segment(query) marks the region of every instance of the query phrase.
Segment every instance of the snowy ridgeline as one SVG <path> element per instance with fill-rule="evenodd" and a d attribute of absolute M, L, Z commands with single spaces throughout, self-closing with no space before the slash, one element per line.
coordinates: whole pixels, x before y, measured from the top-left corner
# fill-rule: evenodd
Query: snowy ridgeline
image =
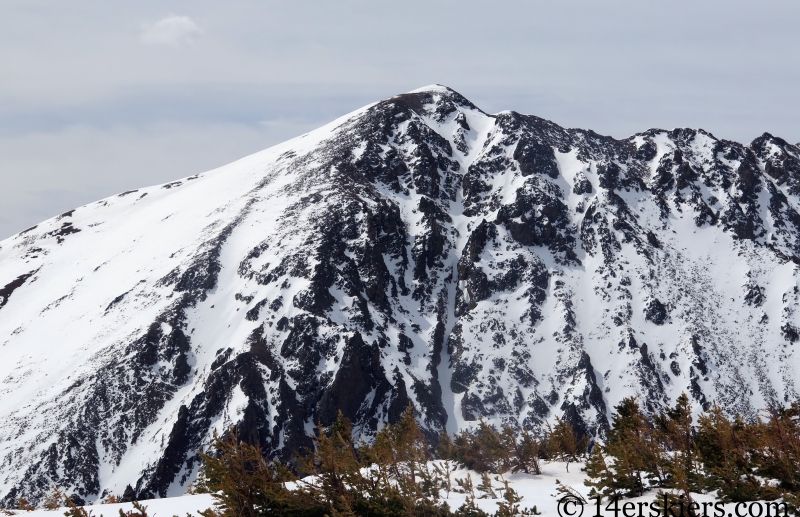
<path fill-rule="evenodd" d="M 563 462 L 542 463 L 542 475 L 522 474 L 490 475 L 496 497 L 489 497 L 477 488 L 481 481 L 481 473 L 461 469 L 452 473 L 453 488 L 457 487 L 456 479 L 464 480 L 470 475 L 475 488 L 476 505 L 492 515 L 497 511 L 503 492 L 503 478 L 521 496 L 520 509 L 535 508 L 543 516 L 576 517 L 591 517 L 597 514 L 596 500 L 588 500 L 589 488 L 584 485 L 586 478 L 582 463 L 571 463 L 567 473 L 567 464 Z M 148 517 L 197 516 L 199 512 L 213 506 L 214 498 L 209 494 L 196 494 L 142 501 L 147 510 Z M 735 504 L 724 504 L 724 512 L 710 503 L 716 503 L 717 499 L 713 494 L 693 494 L 694 499 L 701 507 L 698 515 L 705 517 L 762 517 L 784 515 L 782 508 L 778 515 L 773 507 L 768 514 L 767 505 L 762 502 L 748 503 L 737 508 Z M 607 500 L 603 502 L 599 513 L 604 516 L 627 517 L 656 516 L 648 506 L 657 498 L 655 489 L 640 497 L 620 500 L 617 514 Z M 98 504 L 87 507 L 94 517 L 116 517 L 121 509 L 125 512 L 133 510 L 132 503 Z M 563 501 L 564 495 L 557 490 L 557 481 L 574 489 L 589 501 L 582 510 L 571 503 L 565 507 Z M 443 491 L 442 497 L 454 511 L 464 503 L 468 495 L 454 491 L 448 494 Z M 17 511 L 12 513 L 32 517 L 60 517 L 65 509 L 51 511 L 37 510 L 29 512 Z M 674 507 L 674 517 L 680 517 L 680 510 Z M 705 514 L 702 510 L 705 502 Z"/>

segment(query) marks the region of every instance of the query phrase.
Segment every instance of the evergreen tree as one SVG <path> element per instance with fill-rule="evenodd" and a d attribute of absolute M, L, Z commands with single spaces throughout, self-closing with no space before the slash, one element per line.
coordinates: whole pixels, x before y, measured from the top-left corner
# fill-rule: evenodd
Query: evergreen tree
<path fill-rule="evenodd" d="M 457 482 L 462 492 L 466 494 L 465 504 L 458 508 L 454 514 L 455 517 L 490 517 L 487 513 L 478 507 L 475 502 L 475 495 L 471 475 L 468 473 L 466 479 L 457 479 Z"/>
<path fill-rule="evenodd" d="M 761 442 L 762 446 L 756 458 L 759 475 L 778 480 L 782 489 L 800 495 L 800 440 L 800 405 L 796 402 L 788 408 L 774 408 L 768 411 L 768 420 L 761 425 Z"/>
<path fill-rule="evenodd" d="M 435 449 L 436 456 L 441 459 L 448 460 L 454 459 L 454 448 L 453 441 L 448 433 L 444 430 L 442 430 L 439 435 L 439 439 Z"/>
<path fill-rule="evenodd" d="M 654 436 L 654 432 L 647 419 L 641 412 L 634 397 L 623 399 L 615 409 L 606 443 L 596 445 L 587 462 L 586 470 L 593 479 L 588 485 L 594 487 L 595 492 L 607 496 L 639 496 L 652 484 L 656 484 L 663 476 L 661 466 L 661 451 Z"/>
<path fill-rule="evenodd" d="M 662 414 L 657 417 L 656 421 L 666 447 L 672 453 L 664 456 L 667 460 L 667 470 L 669 474 L 665 482 L 666 487 L 673 489 L 684 495 L 686 501 L 691 501 L 691 491 L 700 491 L 703 485 L 702 472 L 696 461 L 696 449 L 692 424 L 693 418 L 688 396 L 683 392 L 678 398 L 674 408 L 669 408 Z"/>
<path fill-rule="evenodd" d="M 724 501 L 738 502 L 768 499 L 774 499 L 779 496 L 779 492 L 764 482 L 755 474 L 754 455 L 759 446 L 759 425 L 747 424 L 738 414 L 732 421 L 726 417 L 720 407 L 715 404 L 712 409 L 699 417 L 697 434 L 695 438 L 696 447 L 705 472 L 704 481 L 706 490 L 716 490 Z"/>
<path fill-rule="evenodd" d="M 515 444 L 515 456 L 512 470 L 515 472 L 521 472 L 538 475 L 541 474 L 539 459 L 540 451 L 540 445 L 538 441 L 528 430 L 524 430 L 521 435 L 519 442 Z"/>
<path fill-rule="evenodd" d="M 749 423 L 739 416 L 728 418 L 717 405 L 699 417 L 697 428 L 694 427 L 689 397 L 682 393 L 674 405 L 652 419 L 643 414 L 634 398 L 624 399 L 615 409 L 605 443 L 595 445 L 587 461 L 586 470 L 592 497 L 638 496 L 650 488 L 662 488 L 654 504 L 663 505 L 665 499 L 692 514 L 695 509 L 691 494 L 707 490 L 716 490 L 723 501 L 740 502 L 781 498 L 791 509 L 800 506 L 800 407 L 796 402 L 787 408 L 775 408 L 769 411 L 767 420 Z M 548 436 L 548 447 L 553 448 L 553 439 Z"/>
<path fill-rule="evenodd" d="M 238 440 L 235 430 L 232 430 L 228 438 L 223 440 L 214 434 L 214 443 L 217 453 L 213 455 L 200 452 L 204 462 L 197 491 L 215 493 L 217 514 L 231 516 L 258 517 L 268 514 L 281 514 L 286 507 L 291 494 L 285 489 L 284 482 L 294 479 L 290 471 L 281 465 L 267 461 L 263 456 L 260 448 Z"/>
<path fill-rule="evenodd" d="M 637 401 L 633 396 L 622 400 L 616 408 L 616 413 L 612 418 L 612 428 L 608 434 L 609 438 L 607 449 L 609 454 L 620 458 L 615 468 L 620 477 L 626 478 L 626 492 L 632 495 L 641 495 L 644 491 L 653 486 L 663 486 L 667 476 L 660 436 L 650 421 L 641 411 Z"/>
<path fill-rule="evenodd" d="M 314 442 L 314 448 L 301 459 L 300 468 L 304 474 L 314 476 L 312 481 L 298 484 L 303 496 L 311 505 L 326 508 L 331 512 L 343 516 L 354 515 L 353 508 L 360 494 L 351 488 L 363 486 L 365 481 L 360 471 L 361 467 L 352 437 L 352 431 L 350 423 L 340 411 L 334 424 L 327 431 L 319 424 Z"/>
<path fill-rule="evenodd" d="M 620 490 L 617 481 L 616 473 L 610 468 L 603 451 L 603 446 L 596 444 L 592 449 L 587 459 L 584 469 L 588 477 L 583 484 L 590 487 L 589 496 L 593 498 L 600 497 L 607 499 L 618 497 L 620 496 Z"/>
<path fill-rule="evenodd" d="M 497 503 L 499 507 L 494 517 L 513 517 L 521 514 L 519 504 L 522 499 L 514 489 L 510 486 L 508 480 L 503 481 L 504 486 L 503 491 L 503 500 Z"/>
<path fill-rule="evenodd" d="M 481 480 L 480 484 L 476 487 L 478 491 L 482 494 L 484 494 L 478 498 L 485 499 L 497 499 L 497 496 L 493 488 L 492 482 L 487 472 L 483 472 L 481 475 Z"/>
<path fill-rule="evenodd" d="M 513 438 L 513 430 L 505 427 L 502 433 L 481 419 L 476 430 L 472 431 L 464 430 L 456 435 L 453 445 L 453 457 L 468 468 L 480 472 L 501 473 L 510 469 L 512 465 L 511 459 L 514 453 L 514 447 L 513 440 L 509 440 L 509 435 Z"/>
<path fill-rule="evenodd" d="M 569 472 L 569 462 L 578 461 L 579 456 L 584 456 L 589 441 L 587 435 L 579 438 L 575 435 L 572 425 L 557 417 L 555 426 L 546 425 L 548 429 L 547 438 L 548 445 L 546 449 L 550 456 L 567 463 L 566 467 Z"/>

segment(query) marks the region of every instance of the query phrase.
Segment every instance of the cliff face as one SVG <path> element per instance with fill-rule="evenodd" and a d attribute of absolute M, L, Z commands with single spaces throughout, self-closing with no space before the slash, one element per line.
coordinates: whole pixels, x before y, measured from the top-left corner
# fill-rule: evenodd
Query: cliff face
<path fill-rule="evenodd" d="M 430 434 L 469 426 L 479 418 L 536 429 L 560 416 L 589 435 L 603 434 L 613 405 L 633 394 L 650 410 L 658 410 L 686 391 L 699 409 L 715 401 L 727 411 L 753 415 L 759 409 L 797 399 L 800 327 L 800 149 L 766 133 L 748 146 L 718 139 L 699 129 L 651 130 L 621 141 L 512 112 L 487 115 L 453 90 L 438 85 L 381 101 L 308 134 L 216 170 L 171 183 L 125 193 L 76 209 L 0 243 L 0 498 L 39 497 L 53 482 L 92 500 L 105 493 L 122 494 L 129 483 L 140 498 L 182 493 L 198 471 L 197 451 L 235 423 L 241 436 L 285 459 L 308 444 L 315 423 L 330 424 L 340 409 L 366 438 L 412 403 Z"/>

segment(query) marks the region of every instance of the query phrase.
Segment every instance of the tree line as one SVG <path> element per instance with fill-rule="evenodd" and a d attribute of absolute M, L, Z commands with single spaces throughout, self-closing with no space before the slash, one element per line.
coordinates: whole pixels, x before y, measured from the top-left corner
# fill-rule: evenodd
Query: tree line
<path fill-rule="evenodd" d="M 542 461 L 564 461 L 568 470 L 571 463 L 584 460 L 590 497 L 618 498 L 643 496 L 647 491 L 657 491 L 655 502 L 681 499 L 691 509 L 692 493 L 715 491 L 723 503 L 780 499 L 796 512 L 800 503 L 800 405 L 772 408 L 753 420 L 728 416 L 716 405 L 694 420 L 688 396 L 682 394 L 674 406 L 654 415 L 643 412 L 635 398 L 626 398 L 615 408 L 604 441 L 594 441 L 575 433 L 571 424 L 559 418 L 540 435 L 506 425 L 498 428 L 480 420 L 475 427 L 451 435 L 441 432 L 434 447 L 426 438 L 410 404 L 397 423 L 384 426 L 370 442 L 355 440 L 351 423 L 340 413 L 333 426 L 318 426 L 310 449 L 298 452 L 290 465 L 268 459 L 260 447 L 239 440 L 234 429 L 224 437 L 215 436 L 211 452 L 200 452 L 203 463 L 194 491 L 214 494 L 215 506 L 201 513 L 203 517 L 263 517 L 270 515 L 293 517 L 353 516 L 490 517 L 475 501 L 482 498 L 500 499 L 494 516 L 538 515 L 537 507 L 521 508 L 521 497 L 502 475 L 509 473 L 541 474 Z M 68 506 L 68 517 L 90 517 L 81 506 L 57 490 L 45 502 L 45 507 Z M 448 504 L 450 493 L 465 494 L 465 503 L 452 510 Z M 459 467 L 476 472 L 477 479 L 452 476 Z M 572 488 L 558 483 L 556 490 L 564 494 L 576 494 Z M 34 509 L 26 500 L 20 499 L 19 509 Z M 147 517 L 143 508 L 138 512 L 122 517 Z"/>
<path fill-rule="evenodd" d="M 590 487 L 590 497 L 616 498 L 635 497 L 657 490 L 655 503 L 682 500 L 691 511 L 692 493 L 715 492 L 722 503 L 782 499 L 795 513 L 800 505 L 800 407 L 797 403 L 785 408 L 772 408 L 750 422 L 740 416 L 729 417 L 716 405 L 694 420 L 688 397 L 683 393 L 673 406 L 653 416 L 643 412 L 635 398 L 625 398 L 615 409 L 604 441 L 591 442 L 587 436 L 578 436 L 568 422 L 559 419 L 540 436 L 507 425 L 497 428 L 481 420 L 476 427 L 451 436 L 442 431 L 434 448 L 428 444 L 410 405 L 397 424 L 384 426 L 371 443 L 355 442 L 349 421 L 341 415 L 330 428 L 318 427 L 313 448 L 301 454 L 293 467 L 266 460 L 257 446 L 239 442 L 234 435 L 216 439 L 217 454 L 203 454 L 204 464 L 199 489 L 217 494 L 218 506 L 205 512 L 204 517 L 260 517 L 264 515 L 310 516 L 489 516 L 475 505 L 475 498 L 501 499 L 495 516 L 537 515 L 536 508 L 520 508 L 520 497 L 501 475 L 510 472 L 541 474 L 541 462 L 555 460 L 570 463 L 585 459 L 586 485 Z M 466 494 L 466 502 L 454 511 L 447 504 L 450 491 Z M 471 477 L 453 479 L 451 473 L 459 466 L 475 471 L 479 477 L 474 484 Z M 558 484 L 557 491 L 572 494 L 570 487 Z M 491 479 L 503 484 L 497 489 Z"/>
<path fill-rule="evenodd" d="M 585 466 L 592 497 L 601 496 L 605 498 L 642 496 L 648 490 L 658 490 L 657 502 L 677 496 L 688 504 L 692 501 L 691 494 L 715 491 L 722 502 L 742 502 L 783 499 L 796 513 L 800 500 L 800 407 L 796 402 L 788 407 L 777 407 L 766 411 L 759 417 L 749 421 L 738 415 L 729 418 L 716 404 L 694 421 L 688 397 L 683 393 L 677 400 L 675 406 L 650 417 L 642 411 L 635 398 L 626 398 L 616 407 L 605 442 L 596 444 L 589 455 Z"/>
<path fill-rule="evenodd" d="M 427 441 L 410 404 L 397 423 L 384 426 L 370 443 L 354 441 L 351 423 L 340 414 L 335 423 L 328 428 L 318 427 L 312 448 L 298 455 L 295 464 L 290 466 L 266 459 L 259 447 L 239 441 L 234 432 L 225 438 L 215 437 L 215 454 L 201 453 L 204 463 L 196 490 L 215 494 L 216 506 L 202 513 L 203 517 L 260 517 L 270 515 L 300 517 L 351 516 L 490 517 L 475 502 L 481 498 L 501 499 L 493 516 L 539 515 L 537 508 L 522 508 L 520 496 L 501 475 L 510 472 L 540 473 L 540 461 L 550 459 L 576 461 L 586 449 L 589 440 L 577 438 L 569 424 L 560 421 L 541 439 L 524 430 L 520 435 L 510 425 L 498 429 L 481 421 L 475 429 L 462 431 L 451 437 L 442 431 L 435 448 Z M 453 473 L 460 465 L 477 472 L 479 479 L 453 477 Z M 454 510 L 447 502 L 451 492 L 465 494 L 465 503 Z"/>

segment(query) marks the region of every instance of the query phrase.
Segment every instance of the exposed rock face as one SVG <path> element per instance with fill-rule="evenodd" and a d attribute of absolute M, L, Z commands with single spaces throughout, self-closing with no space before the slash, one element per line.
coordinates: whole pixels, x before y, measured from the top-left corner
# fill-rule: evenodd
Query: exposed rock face
<path fill-rule="evenodd" d="M 284 459 L 307 445 L 315 423 L 330 424 L 340 409 L 367 438 L 412 402 L 430 435 L 471 425 L 478 418 L 537 429 L 558 416 L 590 436 L 604 433 L 613 405 L 634 394 L 653 412 L 686 391 L 699 409 L 715 401 L 728 411 L 753 415 L 760 408 L 796 400 L 800 322 L 800 149 L 766 133 L 748 146 L 717 139 L 700 129 L 650 130 L 621 141 L 512 112 L 487 115 L 451 89 L 431 87 L 376 103 L 313 132 L 215 171 L 82 206 L 0 243 L 0 457 L 0 497 L 8 503 L 23 494 L 36 501 L 53 482 L 91 501 L 110 491 L 131 498 L 177 494 L 197 475 L 197 450 L 207 447 L 213 434 L 238 424 L 239 436 Z"/>

